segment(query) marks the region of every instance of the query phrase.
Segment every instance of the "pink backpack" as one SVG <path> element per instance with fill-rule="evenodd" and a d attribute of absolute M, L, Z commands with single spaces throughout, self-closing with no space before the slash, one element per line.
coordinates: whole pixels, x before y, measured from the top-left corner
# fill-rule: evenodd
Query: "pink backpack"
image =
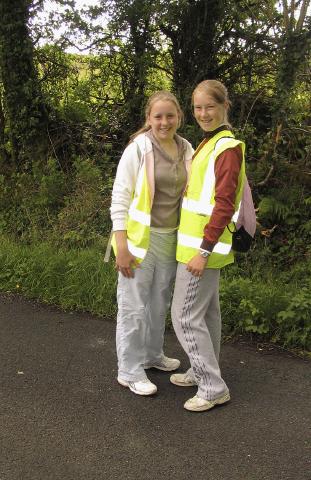
<path fill-rule="evenodd" d="M 250 248 L 256 231 L 256 215 L 254 206 L 250 187 L 246 176 L 245 180 L 244 187 L 242 195 L 241 204 L 237 221 L 235 225 L 236 229 L 232 232 L 232 248 L 234 251 L 246 253 Z"/>

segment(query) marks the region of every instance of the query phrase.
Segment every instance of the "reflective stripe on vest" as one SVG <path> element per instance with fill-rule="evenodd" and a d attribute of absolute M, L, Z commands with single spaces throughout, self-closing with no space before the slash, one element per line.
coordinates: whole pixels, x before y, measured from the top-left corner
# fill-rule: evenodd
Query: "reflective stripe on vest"
<path fill-rule="evenodd" d="M 199 249 L 202 242 L 202 238 L 195 237 L 178 232 L 178 240 L 179 244 L 187 247 L 191 247 L 197 249 Z M 226 255 L 230 252 L 231 248 L 231 244 L 229 244 L 222 242 L 218 242 L 215 246 L 213 250 L 213 253 L 217 253 L 221 254 Z"/>
<path fill-rule="evenodd" d="M 147 249 L 142 248 L 135 246 L 128 238 L 127 242 L 128 244 L 128 248 L 130 252 L 130 253 L 139 259 L 143 259 L 145 256 L 147 252 Z"/>
<path fill-rule="evenodd" d="M 129 209 L 129 210 L 128 214 L 131 219 L 146 226 L 150 226 L 151 220 L 151 215 L 135 208 L 138 200 L 138 198 L 137 198 L 135 199 L 134 199 Z"/>
<path fill-rule="evenodd" d="M 182 208 L 191 212 L 196 213 L 200 215 L 207 215 L 211 216 L 214 206 L 213 204 L 208 204 L 205 202 L 201 200 L 197 201 L 192 199 L 189 199 L 185 197 L 183 200 L 182 204 Z M 241 205 L 241 202 L 239 202 L 238 210 L 235 212 L 231 219 L 232 222 L 236 222 L 238 218 Z"/>

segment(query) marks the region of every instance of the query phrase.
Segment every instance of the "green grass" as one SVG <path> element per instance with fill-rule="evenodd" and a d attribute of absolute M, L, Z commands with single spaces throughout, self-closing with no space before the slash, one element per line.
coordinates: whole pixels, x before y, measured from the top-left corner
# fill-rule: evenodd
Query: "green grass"
<path fill-rule="evenodd" d="M 71 250 L 58 250 L 47 244 L 33 245 L 26 246 L 13 243 L 6 239 L 1 238 L 0 261 L 1 266 L 0 277 L 0 287 L 1 291 L 18 292 L 30 298 L 37 298 L 44 302 L 58 305 L 65 309 L 74 309 L 85 310 L 100 315 L 111 316 L 116 314 L 116 275 L 112 262 L 104 263 L 103 254 L 99 249 Z"/>

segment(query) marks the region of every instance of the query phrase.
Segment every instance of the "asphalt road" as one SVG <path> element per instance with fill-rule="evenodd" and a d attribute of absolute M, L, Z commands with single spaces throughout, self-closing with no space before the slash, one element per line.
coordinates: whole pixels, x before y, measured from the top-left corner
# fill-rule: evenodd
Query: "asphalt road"
<path fill-rule="evenodd" d="M 0 480 L 167 480 L 311 480 L 310 447 L 310 382 L 311 362 L 268 348 L 261 350 L 246 343 L 226 343 L 222 348 L 221 365 L 223 375 L 231 391 L 232 401 L 228 404 L 203 413 L 188 412 L 182 408 L 184 401 L 195 394 L 195 387 L 182 388 L 169 384 L 169 374 L 153 370 L 148 372 L 150 379 L 159 386 L 155 397 L 138 397 L 116 382 L 116 359 L 114 341 L 115 327 L 114 322 L 82 313 L 65 313 L 54 307 L 42 305 L 18 297 L 0 294 Z M 166 353 L 182 360 L 182 370 L 188 366 L 185 356 L 172 332 L 168 332 L 166 339 Z"/>

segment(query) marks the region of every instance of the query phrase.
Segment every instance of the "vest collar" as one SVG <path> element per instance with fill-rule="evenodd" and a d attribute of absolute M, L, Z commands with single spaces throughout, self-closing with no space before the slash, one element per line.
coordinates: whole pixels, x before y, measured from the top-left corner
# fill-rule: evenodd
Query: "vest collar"
<path fill-rule="evenodd" d="M 223 132 L 227 132 L 234 138 L 231 128 L 226 125 L 222 125 L 216 129 L 212 132 L 207 132 L 205 133 L 211 135 L 208 137 L 206 136 L 199 145 L 193 155 L 192 160 L 196 157 L 203 147 L 212 139 L 216 142 L 222 137 L 221 133 Z"/>
<path fill-rule="evenodd" d="M 228 131 L 232 131 L 230 127 L 228 125 L 222 124 L 224 125 L 221 125 L 216 129 L 214 131 L 208 132 L 204 132 L 204 138 L 208 140 L 210 139 L 220 132 L 225 130 Z"/>

